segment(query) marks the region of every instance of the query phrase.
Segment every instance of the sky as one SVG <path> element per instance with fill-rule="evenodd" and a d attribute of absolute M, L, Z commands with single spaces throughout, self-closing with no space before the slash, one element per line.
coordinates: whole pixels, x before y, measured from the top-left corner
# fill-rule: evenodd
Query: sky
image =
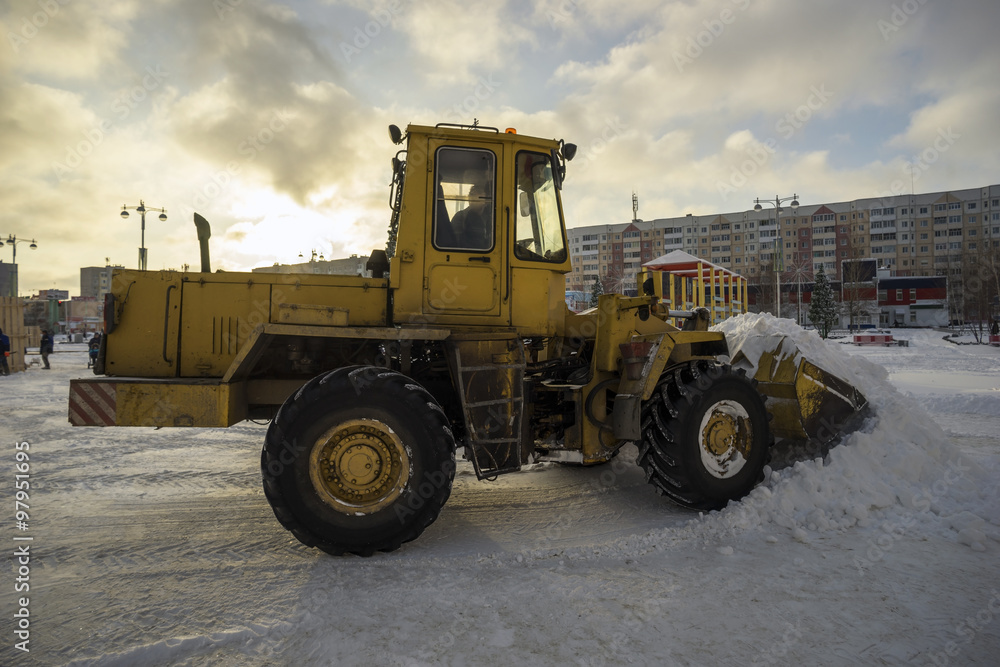
<path fill-rule="evenodd" d="M 79 267 L 112 264 L 136 267 L 141 234 L 139 215 L 120 218 L 122 206 L 167 209 L 165 223 L 147 213 L 145 236 L 149 269 L 199 267 L 194 211 L 210 220 L 213 269 L 242 270 L 308 258 L 313 250 L 331 259 L 384 247 L 389 216 L 390 123 L 474 122 L 578 144 L 562 195 L 568 227 L 624 222 L 632 218 L 632 192 L 639 196 L 639 219 L 748 210 L 755 199 L 796 194 L 803 205 L 906 193 L 972 188 L 1000 183 L 1000 38 L 1000 2 L 993 0 L 691 0 L 680 2 L 597 0 L 344 0 L 271 2 L 254 0 L 0 0 L 0 240 L 16 235 L 21 295 L 52 288 L 79 292 Z M 12 248 L 5 243 L 0 259 L 12 262 Z"/>

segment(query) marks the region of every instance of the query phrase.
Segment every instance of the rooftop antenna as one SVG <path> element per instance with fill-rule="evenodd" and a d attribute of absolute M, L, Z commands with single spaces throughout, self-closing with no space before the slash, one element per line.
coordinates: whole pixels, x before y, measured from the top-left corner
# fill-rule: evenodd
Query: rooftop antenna
<path fill-rule="evenodd" d="M 637 193 L 633 190 L 632 196 L 633 222 L 638 222 L 637 214 L 638 210 L 638 197 Z"/>

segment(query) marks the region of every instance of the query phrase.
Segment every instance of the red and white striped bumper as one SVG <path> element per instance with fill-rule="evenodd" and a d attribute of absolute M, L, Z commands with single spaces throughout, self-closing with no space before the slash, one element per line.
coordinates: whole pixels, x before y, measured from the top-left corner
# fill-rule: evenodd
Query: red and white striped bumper
<path fill-rule="evenodd" d="M 69 420 L 73 426 L 116 426 L 117 398 L 117 383 L 98 380 L 71 380 L 69 400 Z"/>

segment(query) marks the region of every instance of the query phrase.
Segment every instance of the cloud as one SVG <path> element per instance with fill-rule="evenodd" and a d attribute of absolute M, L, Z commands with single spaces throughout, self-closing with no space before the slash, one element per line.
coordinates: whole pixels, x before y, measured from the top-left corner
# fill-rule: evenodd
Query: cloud
<path fill-rule="evenodd" d="M 75 80 L 98 81 L 107 70 L 121 65 L 122 52 L 127 44 L 130 25 L 141 5 L 137 0 L 47 0 L 11 0 L 0 28 L 15 56 L 18 69 L 24 73 L 66 81 Z"/>
<path fill-rule="evenodd" d="M 511 57 L 523 45 L 531 46 L 535 39 L 533 32 L 518 23 L 514 14 L 517 9 L 508 2 L 470 3 L 459 0 L 443 0 L 432 3 L 415 3 L 409 11 L 400 13 L 399 28 L 407 37 L 414 51 L 428 67 L 424 75 L 434 85 L 453 85 L 466 86 L 473 83 L 484 73 L 503 73 L 508 76 L 519 67 L 519 60 Z"/>

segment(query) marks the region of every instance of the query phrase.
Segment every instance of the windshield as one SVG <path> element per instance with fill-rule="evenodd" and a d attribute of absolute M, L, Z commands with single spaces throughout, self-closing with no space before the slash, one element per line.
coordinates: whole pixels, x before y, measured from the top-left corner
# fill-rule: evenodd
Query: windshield
<path fill-rule="evenodd" d="M 550 156 L 542 153 L 520 152 L 517 157 L 517 190 L 518 197 L 515 246 L 514 251 L 516 257 L 523 260 L 561 262 L 567 258 Z"/>

